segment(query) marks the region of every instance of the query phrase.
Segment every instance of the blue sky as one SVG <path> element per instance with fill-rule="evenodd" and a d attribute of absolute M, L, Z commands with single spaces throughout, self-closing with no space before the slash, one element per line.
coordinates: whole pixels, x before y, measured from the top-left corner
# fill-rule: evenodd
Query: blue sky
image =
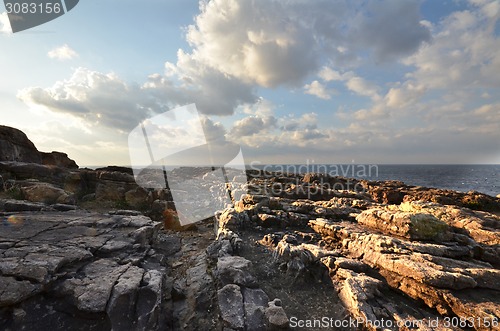
<path fill-rule="evenodd" d="M 205 115 L 206 129 L 228 141 L 238 143 L 247 162 L 278 163 L 352 163 L 500 163 L 500 47 L 499 32 L 500 2 L 496 0 L 444 1 L 329 1 L 325 0 L 251 1 L 212 0 L 208 3 L 182 0 L 146 0 L 141 2 L 124 0 L 82 1 L 73 10 L 55 20 L 26 31 L 12 34 L 4 7 L 0 4 L 0 124 L 16 127 L 26 132 L 41 151 L 65 151 L 81 165 L 129 164 L 128 133 L 143 120 L 173 108 L 192 103 Z M 186 137 L 170 135 L 170 144 L 183 141 Z"/>

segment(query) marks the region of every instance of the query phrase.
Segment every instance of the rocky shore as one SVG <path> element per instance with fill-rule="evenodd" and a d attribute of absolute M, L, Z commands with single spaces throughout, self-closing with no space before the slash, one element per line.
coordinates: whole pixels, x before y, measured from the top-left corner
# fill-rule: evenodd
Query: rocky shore
<path fill-rule="evenodd" d="M 243 194 L 234 204 L 194 226 L 183 227 L 175 222 L 174 205 L 169 188 L 144 189 L 136 184 L 131 170 L 126 168 L 81 169 L 62 152 L 40 153 L 21 131 L 0 126 L 0 330 L 271 330 L 297 328 L 304 330 L 500 330 L 500 199 L 476 192 L 463 192 L 410 186 L 398 181 L 383 182 L 359 180 L 315 174 L 285 174 L 248 171 L 246 183 L 230 189 Z M 182 168 L 173 171 L 203 175 L 211 170 Z M 186 200 L 201 200 L 186 196 Z"/>

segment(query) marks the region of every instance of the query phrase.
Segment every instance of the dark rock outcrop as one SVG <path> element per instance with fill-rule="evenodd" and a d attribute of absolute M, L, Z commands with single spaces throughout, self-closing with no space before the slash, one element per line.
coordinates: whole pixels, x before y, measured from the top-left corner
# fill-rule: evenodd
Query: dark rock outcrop
<path fill-rule="evenodd" d="M 33 163 L 41 164 L 42 158 L 35 146 L 22 131 L 6 126 L 0 126 L 0 161 L 11 161 Z"/>
<path fill-rule="evenodd" d="M 67 154 L 59 152 L 53 152 L 49 153 L 39 152 L 35 145 L 31 142 L 24 132 L 14 128 L 0 125 L 0 161 L 8 161 L 39 164 L 71 169 L 77 169 L 78 167 L 75 161 L 69 158 Z"/>

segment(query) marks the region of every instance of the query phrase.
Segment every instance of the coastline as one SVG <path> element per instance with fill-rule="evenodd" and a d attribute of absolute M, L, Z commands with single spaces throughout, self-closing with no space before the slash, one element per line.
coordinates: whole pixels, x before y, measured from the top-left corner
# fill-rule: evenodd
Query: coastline
<path fill-rule="evenodd" d="M 360 180 L 383 180 L 388 181 L 393 180 L 400 181 L 408 185 L 454 190 L 462 192 L 475 191 L 495 197 L 500 194 L 500 164 L 262 164 L 251 164 L 245 167 L 249 170 L 262 170 L 286 172 L 301 174 L 309 172 L 320 173 L 325 173 L 335 176 L 354 178 Z M 82 166 L 91 169 L 105 168 L 108 166 Z M 166 170 L 174 170 L 176 166 L 166 167 Z M 356 171 L 356 167 L 360 168 L 362 172 Z M 129 165 L 122 167 L 132 169 Z"/>
<path fill-rule="evenodd" d="M 4 160 L 0 162 L 0 256 L 0 286 L 0 328 L 7 330 L 47 328 L 82 330 L 170 330 L 193 329 L 276 330 L 299 326 L 349 330 L 397 330 L 406 328 L 451 329 L 456 321 L 476 330 L 497 330 L 500 318 L 500 198 L 473 191 L 466 192 L 409 185 L 397 180 L 384 181 L 349 178 L 318 173 L 291 174 L 251 170 L 182 167 L 164 173 L 162 169 L 144 169 L 136 179 L 131 168 L 111 166 L 93 170 L 78 167 L 66 154 L 54 152 L 44 158 L 33 146 L 21 153 L 26 159 L 18 159 L 20 148 L 3 149 Z"/>

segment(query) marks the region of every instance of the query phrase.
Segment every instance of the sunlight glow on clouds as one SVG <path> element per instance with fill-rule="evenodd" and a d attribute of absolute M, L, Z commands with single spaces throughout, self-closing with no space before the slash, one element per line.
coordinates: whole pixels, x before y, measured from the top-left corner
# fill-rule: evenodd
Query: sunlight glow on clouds
<path fill-rule="evenodd" d="M 50 88 L 45 89 L 37 87 L 20 90 L 18 96 L 22 101 L 43 105 L 52 111 L 66 113 L 83 120 L 89 125 L 93 127 L 101 125 L 113 127 L 126 132 L 134 127 L 157 109 L 157 104 L 150 100 L 148 95 L 138 86 L 134 84 L 128 84 L 113 74 L 104 74 L 83 68 L 77 68 L 70 79 L 57 82 Z"/>

